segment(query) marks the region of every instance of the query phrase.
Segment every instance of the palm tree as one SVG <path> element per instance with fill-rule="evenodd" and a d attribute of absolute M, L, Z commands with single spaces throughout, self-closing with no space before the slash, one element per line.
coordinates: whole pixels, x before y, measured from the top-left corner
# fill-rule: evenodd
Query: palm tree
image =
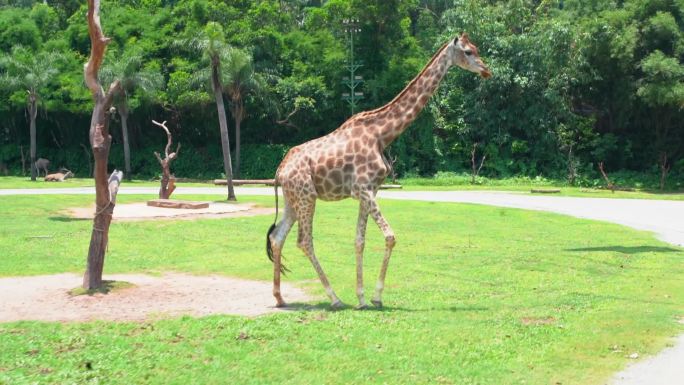
<path fill-rule="evenodd" d="M 128 135 L 127 120 L 131 110 L 135 108 L 136 104 L 132 104 L 130 99 L 136 89 L 143 95 L 149 95 L 154 91 L 160 89 L 163 83 L 163 79 L 161 74 L 143 68 L 143 58 L 141 54 L 137 53 L 125 53 L 112 63 L 106 64 L 100 73 L 104 84 L 109 84 L 116 80 L 120 81 L 120 87 L 115 96 L 114 104 L 117 109 L 121 119 L 124 152 L 125 174 L 127 179 L 131 179 L 130 147 Z"/>
<path fill-rule="evenodd" d="M 195 38 L 188 41 L 179 42 L 180 45 L 202 53 L 204 61 L 208 64 L 209 73 L 197 73 L 197 80 L 209 78 L 212 91 L 215 97 L 219 120 L 220 132 L 223 155 L 224 170 L 227 179 L 228 193 L 228 200 L 236 200 L 233 185 L 233 176 L 227 122 L 222 92 L 223 88 L 222 83 L 222 62 L 227 59 L 226 55 L 227 47 L 222 28 L 218 23 L 212 22 L 208 22 L 202 33 Z"/>
<path fill-rule="evenodd" d="M 258 74 L 254 72 L 252 58 L 250 54 L 238 48 L 229 47 L 225 54 L 225 60 L 222 61 L 222 72 L 221 70 L 223 89 L 231 100 L 230 109 L 235 121 L 235 142 L 236 140 L 235 173 L 236 177 L 240 178 L 240 143 L 241 123 L 245 115 L 245 110 L 244 99 L 248 94 L 261 92 L 265 88 L 263 78 Z"/>
<path fill-rule="evenodd" d="M 27 91 L 27 105 L 30 121 L 30 147 L 31 169 L 31 180 L 36 181 L 37 171 L 35 167 L 36 155 L 36 118 L 40 96 L 53 78 L 59 71 L 55 64 L 61 59 L 62 55 L 55 52 L 42 52 L 35 54 L 25 48 L 18 46 L 13 48 L 11 55 L 0 56 L 0 66 L 3 70 L 0 80 L 0 88 L 13 91 L 23 90 Z"/>

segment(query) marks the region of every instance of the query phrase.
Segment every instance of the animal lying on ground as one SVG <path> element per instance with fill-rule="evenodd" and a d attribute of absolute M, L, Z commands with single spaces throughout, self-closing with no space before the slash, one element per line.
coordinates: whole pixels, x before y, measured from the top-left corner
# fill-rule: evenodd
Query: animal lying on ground
<path fill-rule="evenodd" d="M 46 175 L 44 179 L 46 181 L 51 181 L 62 182 L 66 179 L 74 176 L 74 175 L 71 171 L 64 169 L 60 171 L 61 172 Z"/>

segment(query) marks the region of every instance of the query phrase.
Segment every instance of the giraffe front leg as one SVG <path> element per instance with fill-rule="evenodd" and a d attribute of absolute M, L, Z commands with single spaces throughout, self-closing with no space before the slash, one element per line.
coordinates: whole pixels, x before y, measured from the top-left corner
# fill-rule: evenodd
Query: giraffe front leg
<path fill-rule="evenodd" d="M 394 245 L 395 246 L 396 242 L 394 234 L 390 226 L 381 213 L 378 205 L 374 198 L 370 202 L 370 214 L 384 235 L 386 244 L 384 257 L 374 295 L 371 301 L 376 307 L 382 307 L 382 294 L 387 270 Z"/>
<path fill-rule="evenodd" d="M 364 296 L 363 273 L 363 255 L 365 243 L 365 235 L 367 226 L 368 214 L 368 203 L 361 199 L 360 204 L 355 247 L 356 251 L 357 283 L 356 291 L 359 303 L 356 309 L 365 309 L 367 306 Z"/>

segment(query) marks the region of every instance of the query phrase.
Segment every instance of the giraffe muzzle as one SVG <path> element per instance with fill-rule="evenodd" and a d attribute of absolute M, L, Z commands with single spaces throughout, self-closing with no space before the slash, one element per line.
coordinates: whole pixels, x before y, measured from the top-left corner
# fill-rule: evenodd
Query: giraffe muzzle
<path fill-rule="evenodd" d="M 484 67 L 483 68 L 480 72 L 480 76 L 485 79 L 487 79 L 491 77 L 492 75 L 492 73 L 488 68 Z"/>

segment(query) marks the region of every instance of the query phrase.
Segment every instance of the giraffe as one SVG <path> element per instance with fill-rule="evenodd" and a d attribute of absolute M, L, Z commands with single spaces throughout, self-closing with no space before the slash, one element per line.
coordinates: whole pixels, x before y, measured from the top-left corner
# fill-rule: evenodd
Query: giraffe
<path fill-rule="evenodd" d="M 394 232 L 382 214 L 375 197 L 379 187 L 390 172 L 390 164 L 382 153 L 407 127 L 424 107 L 449 69 L 455 65 L 486 78 L 491 77 L 491 72 L 479 57 L 477 47 L 469 41 L 468 35 L 463 33 L 442 46 L 418 75 L 389 103 L 379 108 L 354 115 L 333 132 L 295 147 L 288 152 L 277 169 L 275 177 L 276 219 L 267 234 L 267 253 L 274 266 L 273 294 L 278 307 L 286 306 L 280 291 L 280 275 L 286 270 L 282 264 L 282 248 L 293 223 L 298 222 L 298 232 L 297 245 L 310 260 L 322 283 L 334 309 L 344 306 L 333 290 L 325 273 L 314 252 L 312 232 L 312 223 L 317 199 L 335 201 L 350 197 L 360 201 L 355 244 L 358 309 L 368 308 L 364 296 L 363 273 L 363 256 L 367 224 L 369 215 L 379 227 L 385 237 L 385 250 L 379 276 L 371 303 L 377 307 L 382 307 L 382 295 L 385 278 L 392 251 L 396 242 Z M 282 187 L 285 202 L 283 219 L 277 223 L 278 186 Z"/>

